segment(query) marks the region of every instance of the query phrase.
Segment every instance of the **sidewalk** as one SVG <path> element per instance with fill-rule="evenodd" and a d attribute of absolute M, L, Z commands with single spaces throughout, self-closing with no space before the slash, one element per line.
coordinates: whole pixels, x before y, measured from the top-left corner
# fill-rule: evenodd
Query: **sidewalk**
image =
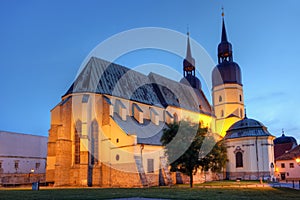
<path fill-rule="evenodd" d="M 295 181 L 294 184 L 294 186 L 292 182 L 287 182 L 289 183 L 285 182 L 280 182 L 274 183 L 270 183 L 270 186 L 275 187 L 273 188 L 280 187 L 291 188 L 299 190 L 299 181 Z"/>

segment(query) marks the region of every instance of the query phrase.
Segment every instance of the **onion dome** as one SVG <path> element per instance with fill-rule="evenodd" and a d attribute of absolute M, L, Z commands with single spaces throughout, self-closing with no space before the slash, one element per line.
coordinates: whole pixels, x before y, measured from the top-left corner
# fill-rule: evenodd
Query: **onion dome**
<path fill-rule="evenodd" d="M 283 134 L 282 132 L 282 136 L 278 137 L 279 138 L 274 139 L 274 144 L 280 144 L 291 143 L 295 143 L 293 144 L 297 145 L 297 142 L 295 138 L 290 136 L 285 136 L 284 132 Z"/>
<path fill-rule="evenodd" d="M 212 76 L 213 87 L 224 84 L 229 83 L 233 83 L 237 84 L 242 85 L 242 81 L 241 70 L 238 64 L 234 62 L 233 61 L 233 55 L 232 46 L 230 42 L 228 42 L 224 19 L 224 17 L 223 17 L 222 22 L 222 28 L 221 41 L 219 45 L 218 46 L 218 65 L 213 69 Z M 224 15 L 222 12 L 222 16 L 225 16 Z"/>

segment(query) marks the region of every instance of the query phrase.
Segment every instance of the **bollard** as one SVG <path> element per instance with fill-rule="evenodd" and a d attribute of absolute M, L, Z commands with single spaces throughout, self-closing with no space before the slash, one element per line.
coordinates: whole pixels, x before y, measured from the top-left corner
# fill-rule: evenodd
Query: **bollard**
<path fill-rule="evenodd" d="M 39 190 L 39 182 L 33 182 L 32 185 L 32 190 L 35 191 Z"/>

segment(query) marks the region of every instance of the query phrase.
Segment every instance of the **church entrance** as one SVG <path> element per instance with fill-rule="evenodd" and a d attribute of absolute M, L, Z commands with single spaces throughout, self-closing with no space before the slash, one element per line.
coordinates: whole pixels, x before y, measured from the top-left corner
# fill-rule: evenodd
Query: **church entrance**
<path fill-rule="evenodd" d="M 285 180 L 286 176 L 285 178 L 285 173 L 280 173 L 281 177 L 281 180 Z"/>

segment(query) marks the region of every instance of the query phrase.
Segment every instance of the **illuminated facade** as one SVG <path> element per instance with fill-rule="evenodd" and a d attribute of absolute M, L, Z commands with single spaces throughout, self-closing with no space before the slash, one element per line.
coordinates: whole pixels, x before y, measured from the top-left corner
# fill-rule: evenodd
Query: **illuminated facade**
<path fill-rule="evenodd" d="M 202 126 L 208 127 L 210 131 L 214 132 L 214 120 L 211 107 L 198 84 L 193 88 L 188 82 L 198 80 L 193 72 L 190 77 L 182 79 L 180 83 L 151 72 L 148 76 L 122 66 L 93 57 L 88 63 L 71 87 L 63 97 L 61 102 L 51 111 L 51 126 L 49 135 L 46 180 L 56 186 L 68 185 L 114 187 L 134 187 L 164 185 L 176 183 L 176 174 L 170 174 L 160 139 L 168 123 L 176 122 L 187 119 L 197 123 L 201 122 Z M 195 182 L 201 182 L 204 175 L 199 174 L 195 176 Z"/>
<path fill-rule="evenodd" d="M 218 47 L 218 64 L 214 69 L 212 73 L 213 89 L 213 106 L 210 105 L 201 88 L 201 81 L 196 77 L 195 68 L 195 59 L 193 58 L 188 33 L 186 57 L 183 61 L 183 78 L 179 83 L 154 73 L 144 75 L 128 68 L 93 57 L 89 61 L 65 95 L 63 95 L 61 102 L 51 110 L 51 127 L 49 131 L 48 154 L 47 159 L 46 180 L 56 186 L 70 185 L 85 186 L 120 187 L 137 187 L 161 185 L 167 185 L 178 182 L 176 175 L 169 172 L 163 148 L 160 141 L 164 129 L 170 123 L 186 119 L 190 120 L 208 128 L 210 132 L 225 136 L 227 129 L 236 122 L 244 118 L 244 99 L 240 67 L 233 61 L 231 44 L 227 40 L 225 25 L 223 21 L 221 42 Z M 212 173 L 205 175 L 200 172 L 194 178 L 194 182 L 216 179 Z M 189 181 L 185 177 L 181 177 L 182 182 Z"/>

